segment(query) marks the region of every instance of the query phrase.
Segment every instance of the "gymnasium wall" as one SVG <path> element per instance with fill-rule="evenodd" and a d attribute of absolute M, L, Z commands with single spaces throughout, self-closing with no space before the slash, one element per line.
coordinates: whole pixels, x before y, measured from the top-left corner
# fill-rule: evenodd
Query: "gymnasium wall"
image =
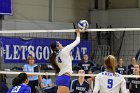
<path fill-rule="evenodd" d="M 75 22 L 80 20 L 81 19 L 85 19 L 89 20 L 89 11 L 88 11 L 90 7 L 90 0 L 53 0 L 54 2 L 54 20 L 52 21 L 59 22 Z M 35 20 L 42 21 L 49 21 L 49 0 L 13 0 L 14 12 L 13 16 L 8 16 L 6 19 L 6 20 L 13 19 L 33 21 Z"/>
<path fill-rule="evenodd" d="M 95 24 L 97 23 L 100 28 L 100 26 L 104 28 L 105 28 L 110 25 L 114 28 L 133 27 L 131 28 L 136 27 L 140 27 L 140 8 L 133 8 L 129 9 L 110 9 L 106 11 L 100 10 L 93 10 L 91 13 L 91 20 L 92 26 L 93 24 L 95 28 Z M 120 57 L 123 57 L 127 63 L 125 64 L 129 64 L 130 62 L 131 57 L 135 56 L 139 49 L 140 49 L 139 45 L 140 47 L 140 33 L 139 31 L 133 32 L 135 31 L 129 31 L 131 32 L 126 32 L 123 40 L 122 47 L 120 53 Z M 119 40 L 115 42 L 116 45 L 118 41 L 120 42 L 120 39 L 122 35 L 122 32 L 116 32 L 114 33 L 116 38 L 118 38 L 118 39 Z M 113 43 L 112 44 L 113 46 Z"/>
<path fill-rule="evenodd" d="M 92 25 L 95 25 L 96 23 L 103 27 L 105 27 L 109 25 L 112 25 L 112 27 L 140 27 L 140 20 L 139 22 L 140 14 L 140 8 L 133 8 L 129 9 L 110 9 L 106 11 L 102 10 L 93 10 L 91 13 L 91 21 Z"/>
<path fill-rule="evenodd" d="M 129 8 L 137 8 L 138 6 L 138 0 L 110 0 L 111 2 L 111 9 L 116 9 Z"/>

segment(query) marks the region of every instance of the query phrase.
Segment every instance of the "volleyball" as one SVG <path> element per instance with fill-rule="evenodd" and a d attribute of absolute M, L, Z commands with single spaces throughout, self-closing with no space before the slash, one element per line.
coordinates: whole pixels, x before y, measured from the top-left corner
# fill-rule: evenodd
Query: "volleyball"
<path fill-rule="evenodd" d="M 78 24 L 78 28 L 81 28 L 79 29 L 84 30 L 88 29 L 89 25 L 87 20 L 80 20 Z"/>

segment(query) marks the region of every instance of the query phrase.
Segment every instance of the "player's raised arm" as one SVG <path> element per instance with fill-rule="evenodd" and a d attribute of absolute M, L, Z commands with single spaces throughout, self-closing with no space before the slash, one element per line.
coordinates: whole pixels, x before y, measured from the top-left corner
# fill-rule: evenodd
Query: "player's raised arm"
<path fill-rule="evenodd" d="M 72 43 L 68 45 L 65 47 L 64 46 L 64 50 L 69 52 L 70 51 L 76 46 L 80 43 L 80 29 L 77 29 L 75 30 L 76 34 L 76 40 Z"/>

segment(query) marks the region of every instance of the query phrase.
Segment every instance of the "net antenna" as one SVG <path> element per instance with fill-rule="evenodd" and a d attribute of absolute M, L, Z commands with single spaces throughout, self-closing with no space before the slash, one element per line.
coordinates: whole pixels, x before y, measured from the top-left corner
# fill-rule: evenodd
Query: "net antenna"
<path fill-rule="evenodd" d="M 74 22 L 73 24 L 73 28 L 76 29 L 76 26 Z"/>

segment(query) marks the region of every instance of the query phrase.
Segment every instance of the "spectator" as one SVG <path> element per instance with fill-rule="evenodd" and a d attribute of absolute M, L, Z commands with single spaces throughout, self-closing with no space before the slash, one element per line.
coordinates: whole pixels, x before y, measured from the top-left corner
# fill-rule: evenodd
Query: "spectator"
<path fill-rule="evenodd" d="M 77 65 L 81 68 L 79 69 L 83 69 L 84 70 L 86 74 L 88 74 L 92 72 L 91 69 L 92 69 L 94 65 L 90 60 L 89 62 L 89 58 L 87 54 L 84 54 L 83 59 L 84 60 Z"/>
<path fill-rule="evenodd" d="M 124 66 L 124 62 L 122 58 L 120 58 L 118 64 L 116 68 L 116 72 L 123 75 L 126 74 L 126 66 Z"/>
<path fill-rule="evenodd" d="M 24 65 L 23 71 L 26 72 L 38 72 L 38 70 L 39 70 L 37 65 L 35 63 L 35 58 L 33 56 L 29 56 L 27 59 L 27 64 Z M 38 86 L 38 75 L 30 74 L 26 74 L 28 75 L 29 83 L 28 85 L 31 87 L 31 93 L 36 93 L 36 91 L 35 87 Z M 41 79 L 41 77 L 39 76 L 40 81 Z"/>
<path fill-rule="evenodd" d="M 134 77 L 136 78 L 132 78 L 128 79 L 129 83 L 129 85 L 130 93 L 140 93 L 140 78 Z M 140 66 L 138 65 L 134 65 L 134 75 L 140 75 Z"/>
<path fill-rule="evenodd" d="M 89 58 L 87 54 L 84 54 L 83 57 L 83 62 L 79 63 L 78 66 L 85 71 L 85 74 L 93 74 L 92 70 L 94 65 L 90 60 L 89 62 Z M 90 86 L 91 91 L 92 89 L 92 83 L 94 79 L 94 77 L 86 76 L 85 78 L 88 82 Z"/>
<path fill-rule="evenodd" d="M 134 66 L 135 65 L 137 64 L 135 57 L 132 57 L 131 62 L 130 66 L 129 64 L 128 67 L 128 72 L 129 76 L 131 74 L 133 74 Z"/>
<path fill-rule="evenodd" d="M 12 84 L 14 86 L 6 93 L 30 93 L 31 91 L 31 90 L 30 86 L 26 85 L 30 82 L 29 81 L 27 77 L 27 74 L 25 73 L 21 73 L 13 80 Z M 1 93 L 1 92 L 0 91 L 0 93 Z"/>
<path fill-rule="evenodd" d="M 88 93 L 89 88 L 89 84 L 88 83 L 84 78 L 84 76 L 79 76 L 79 78 L 78 79 L 74 79 L 71 84 L 70 89 L 70 93 Z M 85 71 L 84 70 L 79 70 L 78 74 L 83 74 L 81 75 L 85 74 Z"/>
<path fill-rule="evenodd" d="M 42 82 L 40 84 L 41 89 L 46 93 L 57 93 L 57 89 L 53 82 L 52 83 L 52 78 L 51 80 L 50 76 L 46 75 L 43 75 Z"/>

